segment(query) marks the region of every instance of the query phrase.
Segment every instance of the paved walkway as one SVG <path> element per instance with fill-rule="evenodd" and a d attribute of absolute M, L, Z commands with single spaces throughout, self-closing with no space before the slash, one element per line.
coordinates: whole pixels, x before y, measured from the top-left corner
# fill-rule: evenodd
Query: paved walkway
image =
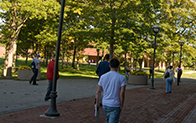
<path fill-rule="evenodd" d="M 97 85 L 97 79 L 59 79 L 57 87 L 57 95 L 58 93 L 57 102 L 57 109 L 60 113 L 60 117 L 54 119 L 50 118 L 40 117 L 49 107 L 50 102 L 44 102 L 44 96 L 46 91 L 47 85 L 47 80 L 39 81 L 39 85 L 35 86 L 31 85 L 26 81 L 0 80 L 0 94 L 1 98 L 0 111 L 0 122 L 3 123 L 57 123 L 94 123 L 98 122 L 94 116 L 94 109 L 93 105 L 94 97 L 96 91 Z M 196 123 L 196 80 L 190 79 L 183 79 L 178 87 L 175 82 L 173 85 L 173 90 L 171 94 L 165 94 L 165 84 L 162 79 L 155 79 L 155 86 L 156 90 L 149 90 L 150 84 L 146 86 L 138 86 L 128 85 L 127 87 L 125 103 L 124 108 L 122 111 L 120 119 L 120 123 L 186 123 Z M 103 123 L 105 119 L 103 111 L 101 110 L 100 122 Z"/>

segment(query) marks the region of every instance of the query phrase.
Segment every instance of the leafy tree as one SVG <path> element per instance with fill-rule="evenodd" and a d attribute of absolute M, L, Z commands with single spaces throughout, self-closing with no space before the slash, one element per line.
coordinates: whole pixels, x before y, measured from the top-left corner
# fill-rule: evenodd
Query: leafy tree
<path fill-rule="evenodd" d="M 0 17 L 4 19 L 5 20 L 4 22 L 5 24 L 1 27 L 1 31 L 4 43 L 6 43 L 6 53 L 4 67 L 3 75 L 5 76 L 7 73 L 7 69 L 9 68 L 10 70 L 15 67 L 15 60 L 14 58 L 16 54 L 16 47 L 18 36 L 21 30 L 25 23 L 28 19 L 36 18 L 40 19 L 42 18 L 46 19 L 47 17 L 46 9 L 47 11 L 54 12 L 51 10 L 55 9 L 59 10 L 59 3 L 53 0 L 42 1 L 42 0 L 14 0 L 9 1 L 5 0 L 1 0 L 0 2 L 0 6 L 2 11 L 0 13 Z M 7 74 L 7 77 L 11 78 L 12 76 L 11 72 L 9 70 L 9 77 Z"/>

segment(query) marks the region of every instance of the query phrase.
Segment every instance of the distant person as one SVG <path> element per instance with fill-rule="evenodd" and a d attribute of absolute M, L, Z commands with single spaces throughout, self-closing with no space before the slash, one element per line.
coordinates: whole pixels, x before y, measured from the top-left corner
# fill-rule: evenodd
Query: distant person
<path fill-rule="evenodd" d="M 130 68 L 129 63 L 127 63 L 127 66 L 125 68 L 126 72 L 125 76 L 127 81 L 129 80 L 129 73 L 131 70 L 131 66 Z"/>
<path fill-rule="evenodd" d="M 169 66 L 165 72 L 164 74 L 164 78 L 166 82 L 166 94 L 169 93 L 173 92 L 172 91 L 172 82 L 175 82 L 174 71 L 172 70 L 173 66 Z"/>
<path fill-rule="evenodd" d="M 125 96 L 125 89 L 127 84 L 126 81 L 125 77 L 117 72 L 120 66 L 120 62 L 116 59 L 112 59 L 110 62 L 110 65 L 111 71 L 106 73 L 107 74 L 103 74 L 100 79 L 98 84 L 98 88 L 97 92 L 96 97 L 97 98 L 95 106 L 97 106 L 99 109 L 99 105 L 101 98 L 101 93 L 103 92 L 102 106 L 106 119 L 106 123 L 117 123 L 119 119 L 121 110 L 123 109 L 123 107 Z"/>
<path fill-rule="evenodd" d="M 36 67 L 32 68 L 34 74 L 30 80 L 29 83 L 31 84 L 33 80 L 33 85 L 39 85 L 36 83 L 36 79 L 38 74 L 38 68 L 40 71 L 40 63 L 39 59 L 40 55 L 38 54 L 37 53 L 36 57 L 33 58 L 33 61 L 35 66 Z"/>
<path fill-rule="evenodd" d="M 99 77 L 99 80 L 101 76 L 106 73 L 110 71 L 109 62 L 109 54 L 106 54 L 104 58 L 104 61 L 102 61 L 99 63 L 97 69 L 96 67 L 96 72 Z"/>
<path fill-rule="evenodd" d="M 88 60 L 88 65 L 90 68 L 90 60 Z"/>
<path fill-rule="evenodd" d="M 181 83 L 180 79 L 182 74 L 182 68 L 181 70 L 180 66 L 176 69 L 177 75 L 177 84 L 178 86 L 180 81 Z"/>
<path fill-rule="evenodd" d="M 52 89 L 53 78 L 54 74 L 55 64 L 55 57 L 56 59 L 55 55 L 53 55 L 52 60 L 53 61 L 50 61 L 47 67 L 47 75 L 48 83 L 47 92 L 45 96 L 45 101 L 48 101 L 51 97 L 50 96 Z M 57 80 L 59 77 L 59 73 L 57 73 Z"/>
<path fill-rule="evenodd" d="M 151 68 L 153 67 L 150 67 L 149 71 L 150 75 L 149 73 L 149 80 L 151 78 L 153 69 Z"/>

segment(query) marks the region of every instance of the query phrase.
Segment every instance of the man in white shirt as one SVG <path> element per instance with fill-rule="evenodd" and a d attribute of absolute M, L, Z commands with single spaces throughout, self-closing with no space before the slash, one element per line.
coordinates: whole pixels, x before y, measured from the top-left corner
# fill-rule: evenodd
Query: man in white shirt
<path fill-rule="evenodd" d="M 117 72 L 120 66 L 120 62 L 116 59 L 112 59 L 110 62 L 110 71 L 102 75 L 100 79 L 98 84 L 98 88 L 96 96 L 96 102 L 95 107 L 96 105 L 99 109 L 99 105 L 101 97 L 101 92 L 103 92 L 102 105 L 106 118 L 106 123 L 117 123 L 119 119 L 121 110 L 122 110 L 124 102 L 125 94 L 125 89 L 127 84 L 126 81 L 125 77 Z"/>

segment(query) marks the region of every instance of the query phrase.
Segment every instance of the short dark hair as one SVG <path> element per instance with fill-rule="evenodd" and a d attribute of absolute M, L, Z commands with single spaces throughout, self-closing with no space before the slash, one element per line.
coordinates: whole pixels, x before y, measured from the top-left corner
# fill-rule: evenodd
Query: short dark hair
<path fill-rule="evenodd" d="M 111 69 L 112 68 L 118 68 L 120 64 L 119 60 L 115 59 L 112 59 L 110 62 Z"/>
<path fill-rule="evenodd" d="M 174 66 L 169 66 L 170 69 L 174 68 L 172 67 Z"/>
<path fill-rule="evenodd" d="M 104 59 L 109 60 L 110 55 L 108 54 L 106 54 L 104 58 Z"/>

